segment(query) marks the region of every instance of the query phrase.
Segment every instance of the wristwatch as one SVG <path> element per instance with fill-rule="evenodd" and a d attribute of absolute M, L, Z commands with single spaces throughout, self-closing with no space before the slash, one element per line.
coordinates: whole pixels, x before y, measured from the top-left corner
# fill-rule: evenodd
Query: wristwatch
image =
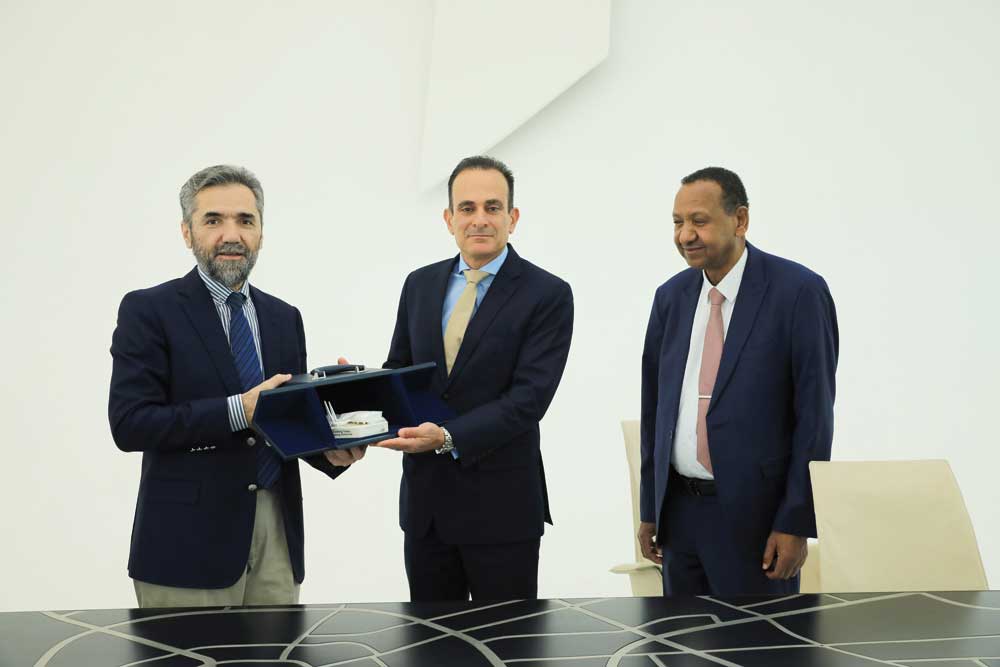
<path fill-rule="evenodd" d="M 450 452 L 455 449 L 453 440 L 451 435 L 448 430 L 442 427 L 442 431 L 444 435 L 444 444 L 439 448 L 435 449 L 435 454 L 442 454 Z"/>

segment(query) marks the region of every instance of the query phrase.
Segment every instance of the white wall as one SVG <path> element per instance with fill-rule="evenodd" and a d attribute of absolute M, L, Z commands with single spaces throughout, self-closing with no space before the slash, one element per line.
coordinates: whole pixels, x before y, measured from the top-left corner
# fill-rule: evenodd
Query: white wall
<path fill-rule="evenodd" d="M 522 218 L 514 241 L 523 255 L 569 280 L 576 294 L 577 326 L 566 376 L 541 430 L 555 524 L 542 542 L 541 596 L 625 595 L 628 584 L 606 569 L 632 556 L 627 479 L 618 420 L 637 416 L 639 352 L 652 292 L 684 264 L 672 247 L 670 213 L 678 178 L 705 164 L 725 164 L 744 176 L 752 204 L 751 241 L 809 265 L 827 278 L 838 305 L 842 340 L 834 456 L 841 459 L 948 458 L 965 493 L 991 581 L 1000 582 L 995 379 L 1000 369 L 996 340 L 995 269 L 1000 100 L 996 83 L 1000 48 L 993 35 L 1000 9 L 994 2 L 866 2 L 658 3 L 613 2 L 609 59 L 492 151 L 513 166 Z M 267 193 L 266 243 L 252 282 L 298 305 L 304 314 L 312 363 L 328 363 L 341 354 L 374 366 L 385 358 L 401 281 L 408 271 L 455 251 L 440 217 L 445 191 L 419 191 L 416 175 L 432 20 L 430 2 L 338 3 L 302 0 L 283 7 L 232 2 L 131 3 L 119 0 L 100 3 L 7 1 L 0 10 L 0 189 L 4 207 L 0 421 L 9 435 L 0 460 L 0 499 L 6 531 L 0 555 L 0 610 L 130 606 L 134 602 L 125 569 L 140 457 L 116 451 L 106 423 L 109 347 L 118 302 L 124 292 L 182 275 L 193 263 L 179 236 L 176 191 L 194 170 L 219 162 L 243 163 L 258 172 Z M 406 599 L 397 516 L 399 461 L 392 453 L 377 450 L 334 484 L 305 468 L 307 574 L 303 602 Z M 518 48 L 517 34 L 492 35 L 481 27 L 454 38 L 455 58 L 474 58 L 477 48 Z M 473 114 L 495 94 L 486 87 L 455 98 Z"/>

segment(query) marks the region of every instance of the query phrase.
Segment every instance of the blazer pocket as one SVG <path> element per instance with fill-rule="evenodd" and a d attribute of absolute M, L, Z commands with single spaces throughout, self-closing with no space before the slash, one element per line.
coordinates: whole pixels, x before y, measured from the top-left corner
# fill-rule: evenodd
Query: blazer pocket
<path fill-rule="evenodd" d="M 200 490 L 200 483 L 196 481 L 173 479 L 150 478 L 146 486 L 145 493 L 147 500 L 151 502 L 182 504 L 192 505 L 197 504 Z"/>
<path fill-rule="evenodd" d="M 494 461 L 491 456 L 479 461 L 477 465 L 479 470 L 484 471 L 517 470 L 529 469 L 532 467 L 537 467 L 537 463 L 533 461 L 516 462 L 514 461 Z"/>
<path fill-rule="evenodd" d="M 500 470 L 527 469 L 538 466 L 538 457 L 530 451 L 525 452 L 523 448 L 506 445 L 498 448 L 484 455 L 477 463 L 479 469 L 485 471 Z"/>
<path fill-rule="evenodd" d="M 755 340 L 752 339 L 747 342 L 742 351 L 743 354 L 754 356 L 774 355 L 778 350 L 778 340 L 774 337 L 769 337 Z"/>
<path fill-rule="evenodd" d="M 777 478 L 786 474 L 790 455 L 784 455 L 782 456 L 768 459 L 761 461 L 760 466 L 763 476 L 767 478 Z"/>

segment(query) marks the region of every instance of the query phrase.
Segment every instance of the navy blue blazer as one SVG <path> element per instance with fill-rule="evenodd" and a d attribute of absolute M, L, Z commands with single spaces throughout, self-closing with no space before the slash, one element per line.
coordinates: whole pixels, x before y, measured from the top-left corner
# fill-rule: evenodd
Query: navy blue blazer
<path fill-rule="evenodd" d="M 243 392 L 227 339 L 209 292 L 195 269 L 182 278 L 126 294 L 121 303 L 111 348 L 113 363 L 109 402 L 109 420 L 114 441 L 120 450 L 143 452 L 128 568 L 131 578 L 161 585 L 192 588 L 222 588 L 234 584 L 245 571 L 254 524 L 255 494 L 248 488 L 256 479 L 256 447 L 265 446 L 250 430 L 231 433 L 225 397 Z M 301 315 L 296 308 L 251 286 L 251 296 L 258 317 L 265 379 L 279 372 L 300 373 L 306 370 L 306 349 Z M 289 554 L 295 580 L 300 583 L 304 578 L 302 493 L 297 462 L 285 462 L 277 488 L 281 495 Z M 333 478 L 342 472 L 320 456 L 308 461 Z"/>
<path fill-rule="evenodd" d="M 731 509 L 733 529 L 756 542 L 773 530 L 801 536 L 816 536 L 816 529 L 808 462 L 830 458 L 833 432 L 833 411 L 839 338 L 834 302 L 824 279 L 802 265 L 765 253 L 747 243 L 748 259 L 724 343 L 723 353 L 706 420 L 711 458 L 720 502 Z M 658 539 L 661 543 L 669 526 L 659 525 L 668 483 L 668 473 L 693 320 L 704 272 L 688 268 L 658 287 L 648 326 L 642 360 L 641 463 L 640 520 L 658 523 Z"/>
<path fill-rule="evenodd" d="M 404 283 L 386 367 L 395 368 L 434 360 L 438 366 L 432 387 L 459 416 L 444 424 L 453 437 L 460 459 L 431 452 L 416 455 L 404 454 L 400 495 L 400 524 L 403 530 L 417 536 L 425 535 L 433 522 L 439 538 L 450 544 L 495 544 L 529 540 L 542 536 L 545 521 L 552 524 L 540 447 L 539 423 L 554 396 L 567 360 L 572 335 L 573 301 L 569 284 L 525 260 L 509 246 L 509 254 L 469 324 L 450 377 L 446 371 L 442 330 L 442 312 L 446 289 L 458 256 L 413 271 Z"/>

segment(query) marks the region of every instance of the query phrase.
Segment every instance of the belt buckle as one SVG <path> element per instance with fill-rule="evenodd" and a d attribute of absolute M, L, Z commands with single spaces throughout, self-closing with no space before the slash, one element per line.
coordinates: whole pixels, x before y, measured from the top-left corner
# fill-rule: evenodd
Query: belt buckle
<path fill-rule="evenodd" d="M 699 481 L 695 478 L 689 478 L 687 481 L 688 486 L 692 494 L 696 496 L 701 496 L 702 494 Z"/>

